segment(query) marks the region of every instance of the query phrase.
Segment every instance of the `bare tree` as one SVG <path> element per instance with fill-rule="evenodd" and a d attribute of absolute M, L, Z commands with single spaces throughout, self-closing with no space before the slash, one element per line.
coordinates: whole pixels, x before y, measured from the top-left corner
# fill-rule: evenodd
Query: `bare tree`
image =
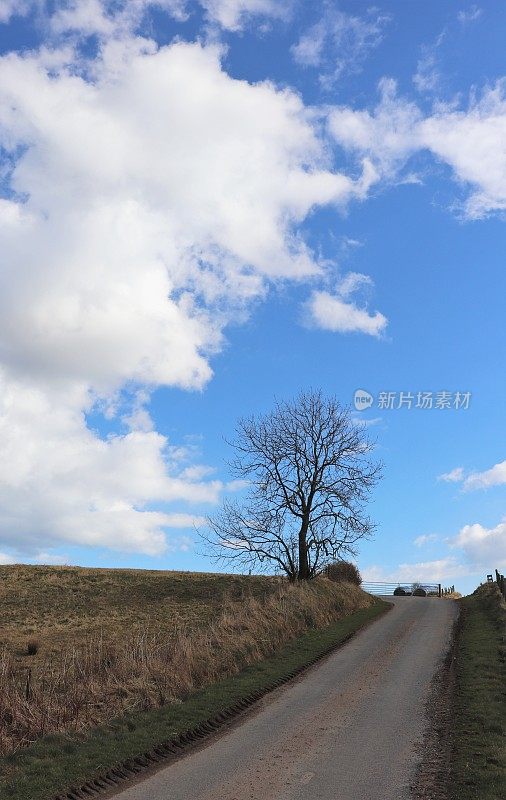
<path fill-rule="evenodd" d="M 368 459 L 372 446 L 365 435 L 364 428 L 354 423 L 348 410 L 342 408 L 335 398 L 326 398 L 318 390 L 301 394 L 292 401 L 277 403 L 273 411 L 263 416 L 240 420 L 236 430 L 237 436 L 232 445 L 237 453 L 231 465 L 236 476 L 249 482 L 244 502 L 226 500 L 218 514 L 208 519 L 209 532 L 204 538 L 217 558 L 226 562 L 236 562 L 243 568 L 277 569 L 293 580 L 309 580 L 328 563 L 349 554 L 354 555 L 356 542 L 371 535 L 374 526 L 362 510 L 370 492 L 380 477 L 381 465 Z"/>

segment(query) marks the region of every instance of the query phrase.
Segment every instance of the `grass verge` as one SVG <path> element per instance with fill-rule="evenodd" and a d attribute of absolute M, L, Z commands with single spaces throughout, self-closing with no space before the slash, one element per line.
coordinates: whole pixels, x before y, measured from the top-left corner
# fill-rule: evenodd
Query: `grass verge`
<path fill-rule="evenodd" d="M 454 800 L 505 800 L 506 792 L 506 607 L 495 584 L 485 584 L 477 589 L 474 594 L 461 599 L 461 628 L 457 647 L 456 688 L 454 706 L 452 774 L 450 782 L 450 797 Z"/>
<path fill-rule="evenodd" d="M 129 713 L 106 725 L 102 725 L 78 735 L 53 735 L 42 738 L 29 747 L 0 759 L 0 796 L 4 800 L 50 800 L 53 796 L 101 775 L 115 765 L 150 750 L 190 729 L 255 692 L 263 690 L 309 664 L 316 658 L 342 643 L 358 630 L 388 609 L 388 604 L 378 600 L 370 606 L 343 618 L 324 629 L 310 631 L 283 648 L 274 656 L 250 666 L 233 676 L 218 682 L 192 695 L 182 703 L 144 712 Z"/>

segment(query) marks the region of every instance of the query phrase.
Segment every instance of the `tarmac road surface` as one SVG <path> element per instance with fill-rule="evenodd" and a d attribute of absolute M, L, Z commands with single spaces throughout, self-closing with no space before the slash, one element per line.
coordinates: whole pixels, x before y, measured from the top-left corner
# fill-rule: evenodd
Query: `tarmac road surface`
<path fill-rule="evenodd" d="M 421 747 L 427 727 L 425 708 L 432 678 L 448 649 L 453 621 L 457 614 L 456 604 L 451 600 L 411 597 L 391 598 L 394 608 L 359 633 L 347 643 L 294 682 L 273 692 L 261 701 L 236 724 L 203 746 L 115 795 L 115 800 L 404 800 L 410 797 L 409 787 L 421 758 Z"/>

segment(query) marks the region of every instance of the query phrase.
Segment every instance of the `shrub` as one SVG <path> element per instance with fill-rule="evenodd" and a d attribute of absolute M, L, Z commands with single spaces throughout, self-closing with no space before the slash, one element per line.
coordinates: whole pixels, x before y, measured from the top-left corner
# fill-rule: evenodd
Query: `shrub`
<path fill-rule="evenodd" d="M 421 597 L 425 597 L 427 596 L 427 592 L 426 591 L 423 587 L 419 586 L 415 588 L 414 589 L 412 593 L 413 596 Z"/>
<path fill-rule="evenodd" d="M 393 591 L 394 596 L 406 596 L 407 594 L 407 592 L 403 588 L 399 586 Z"/>
<path fill-rule="evenodd" d="M 326 569 L 326 574 L 329 579 L 335 582 L 347 582 L 359 586 L 363 582 L 359 571 L 356 565 L 350 562 L 342 561 L 338 561 L 329 565 Z"/>
<path fill-rule="evenodd" d="M 473 593 L 482 608 L 486 609 L 489 615 L 498 625 L 503 626 L 506 624 L 506 605 L 499 588 L 496 582 L 491 582 L 480 585 Z"/>

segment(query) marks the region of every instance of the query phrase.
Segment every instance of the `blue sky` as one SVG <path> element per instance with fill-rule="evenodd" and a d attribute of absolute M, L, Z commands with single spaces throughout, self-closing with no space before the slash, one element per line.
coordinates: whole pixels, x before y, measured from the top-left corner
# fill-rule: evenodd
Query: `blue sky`
<path fill-rule="evenodd" d="M 368 426 L 386 470 L 370 509 L 378 527 L 375 539 L 362 545 L 358 562 L 366 578 L 440 580 L 468 591 L 496 567 L 506 569 L 505 353 L 506 65 L 504 61 L 505 8 L 499 3 L 431 2 L 340 3 L 257 0 L 31 2 L 0 0 L 0 442 L 0 561 L 187 569 L 213 568 L 196 543 L 192 527 L 238 489 L 226 465 L 235 420 L 313 386 L 334 395 Z M 413 408 L 379 408 L 381 392 L 412 393 Z M 435 408 L 439 392 L 472 394 L 468 408 Z M 367 390 L 374 399 L 367 411 L 353 409 L 355 390 Z M 418 392 L 432 392 L 433 408 L 414 408 Z"/>

